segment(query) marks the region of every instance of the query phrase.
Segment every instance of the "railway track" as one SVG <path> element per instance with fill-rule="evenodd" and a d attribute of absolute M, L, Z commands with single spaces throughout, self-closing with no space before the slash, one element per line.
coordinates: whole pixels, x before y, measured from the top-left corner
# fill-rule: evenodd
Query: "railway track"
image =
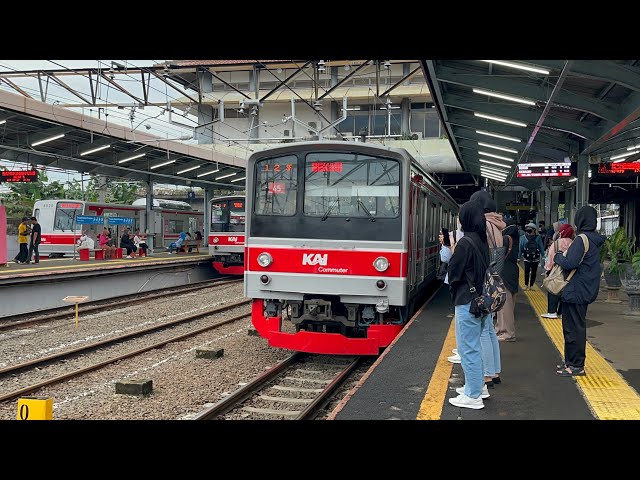
<path fill-rule="evenodd" d="M 0 377 L 11 375 L 30 369 L 35 369 L 71 357 L 75 357 L 94 350 L 169 328 L 187 322 L 249 304 L 251 300 L 244 300 L 232 304 L 208 310 L 192 315 L 151 327 L 139 330 L 105 340 L 26 362 L 0 369 Z M 0 394 L 0 402 L 11 400 L 36 391 L 43 387 L 48 386 L 76 377 L 122 360 L 171 343 L 182 340 L 219 327 L 226 324 L 250 317 L 251 313 L 247 312 L 222 321 L 181 334 L 132 351 L 127 352 L 65 374 L 54 377 L 5 394 Z"/>
<path fill-rule="evenodd" d="M 289 419 L 300 420 L 313 419 L 320 409 L 326 405 L 334 392 L 360 363 L 363 358 L 332 357 L 304 354 L 297 352 L 271 368 L 211 407 L 194 416 L 193 420 L 208 420 L 232 418 Z"/>
<path fill-rule="evenodd" d="M 148 294 L 145 292 L 137 293 L 117 297 L 121 300 L 115 301 L 110 301 L 107 299 L 97 300 L 81 304 L 79 309 L 82 314 L 92 313 L 96 313 L 107 309 L 111 309 L 133 304 L 146 302 L 154 299 L 164 297 L 173 292 L 183 294 L 208 288 L 232 284 L 241 283 L 244 279 L 236 279 L 228 280 L 226 276 L 225 278 L 220 280 L 200 282 L 191 286 L 179 287 L 169 287 L 153 291 Z M 24 314 L 0 317 L 0 332 L 19 329 L 30 326 L 46 323 L 50 321 L 73 317 L 75 313 L 74 307 L 63 306 L 39 311 L 33 313 L 34 318 L 30 318 L 25 320 L 16 320 L 25 316 Z"/>

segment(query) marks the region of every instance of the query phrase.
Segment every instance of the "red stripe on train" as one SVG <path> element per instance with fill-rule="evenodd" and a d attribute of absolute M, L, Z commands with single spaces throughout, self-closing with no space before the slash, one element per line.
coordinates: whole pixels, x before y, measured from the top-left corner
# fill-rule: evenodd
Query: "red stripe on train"
<path fill-rule="evenodd" d="M 406 277 L 406 253 L 397 251 L 393 252 L 389 251 L 383 252 L 351 250 L 336 250 L 303 248 L 255 247 L 245 247 L 245 263 L 248 271 L 320 274 L 339 275 L 360 275 L 390 277 Z M 390 264 L 386 272 L 378 272 L 373 265 L 375 259 L 381 256 L 386 257 Z M 273 259 L 272 264 L 265 268 L 261 267 L 256 260 L 263 251 L 269 253 Z"/>
<path fill-rule="evenodd" d="M 217 233 L 215 234 L 209 234 L 208 240 L 210 245 L 235 245 L 244 246 L 245 238 L 244 234 L 240 235 L 229 234 L 223 233 Z M 215 239 L 219 239 L 216 241 Z"/>
<path fill-rule="evenodd" d="M 52 234 L 42 234 L 41 239 L 41 245 L 74 245 L 76 241 L 80 238 L 81 234 L 79 233 L 75 235 L 65 234 Z"/>

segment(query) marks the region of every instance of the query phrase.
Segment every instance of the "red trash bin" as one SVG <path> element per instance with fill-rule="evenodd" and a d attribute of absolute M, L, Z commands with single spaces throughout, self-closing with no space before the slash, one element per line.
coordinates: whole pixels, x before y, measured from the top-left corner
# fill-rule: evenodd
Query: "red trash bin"
<path fill-rule="evenodd" d="M 89 254 L 89 250 L 88 248 L 78 249 L 79 255 L 79 259 L 82 261 L 89 261 L 90 257 Z"/>
<path fill-rule="evenodd" d="M 116 248 L 116 258 L 121 259 L 123 258 L 123 248 Z"/>

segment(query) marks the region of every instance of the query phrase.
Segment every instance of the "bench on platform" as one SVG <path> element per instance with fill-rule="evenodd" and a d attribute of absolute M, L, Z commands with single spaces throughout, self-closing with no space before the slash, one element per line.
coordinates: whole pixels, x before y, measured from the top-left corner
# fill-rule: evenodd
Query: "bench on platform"
<path fill-rule="evenodd" d="M 189 248 L 195 248 L 197 253 L 200 254 L 199 249 L 201 242 L 201 240 L 185 240 L 181 246 L 176 252 L 177 253 L 187 253 Z"/>
<path fill-rule="evenodd" d="M 83 248 L 78 250 L 79 256 L 79 260 L 84 261 L 89 261 L 91 257 L 90 254 L 94 252 L 94 260 L 104 260 L 104 249 L 95 249 Z"/>

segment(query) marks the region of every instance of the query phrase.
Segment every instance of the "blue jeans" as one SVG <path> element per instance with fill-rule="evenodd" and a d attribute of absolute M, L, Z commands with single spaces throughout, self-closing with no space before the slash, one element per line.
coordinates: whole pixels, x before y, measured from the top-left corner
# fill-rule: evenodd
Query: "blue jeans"
<path fill-rule="evenodd" d="M 482 324 L 490 322 L 490 316 L 477 318 L 469 312 L 470 303 L 465 305 L 459 305 L 455 306 L 455 317 L 456 337 L 458 352 L 461 358 L 461 363 L 465 378 L 465 384 L 464 391 L 465 395 L 475 399 L 480 397 L 484 383 L 483 370 L 483 363 L 481 351 L 481 338 Z"/>
<path fill-rule="evenodd" d="M 482 322 L 482 329 L 480 337 L 481 348 L 484 376 L 491 377 L 498 375 L 501 371 L 501 367 L 499 343 L 493 322 L 492 315 L 487 315 Z"/>

